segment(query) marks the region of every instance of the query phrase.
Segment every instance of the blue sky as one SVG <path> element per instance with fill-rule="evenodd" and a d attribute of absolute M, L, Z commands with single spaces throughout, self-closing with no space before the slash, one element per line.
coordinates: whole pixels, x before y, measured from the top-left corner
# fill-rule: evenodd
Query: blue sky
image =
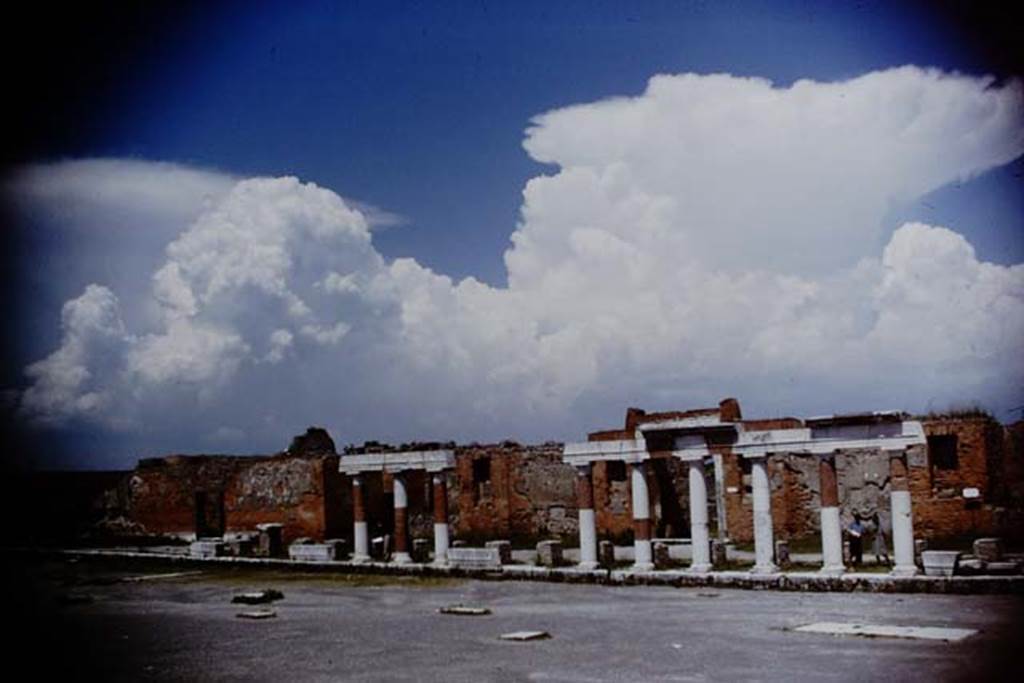
<path fill-rule="evenodd" d="M 557 180 L 560 170 L 596 167 L 572 140 L 574 127 L 607 131 L 590 144 L 610 174 L 620 167 L 598 147 L 617 136 L 613 98 L 657 99 L 648 82 L 656 74 L 728 74 L 733 88 L 762 92 L 743 78 L 767 79 L 782 93 L 798 81 L 845 82 L 904 65 L 936 68 L 947 77 L 995 75 L 995 82 L 965 85 L 964 101 L 1005 86 L 1019 65 L 997 8 L 970 12 L 951 3 L 491 3 L 223 3 L 214 8 L 157 8 L 70 18 L 55 34 L 71 39 L 37 67 L 42 81 L 25 86 L 32 120 L 8 156 L 9 176 L 48 190 L 37 200 L 12 200 L 22 263 L 12 284 L 23 335 L 8 353 L 2 377 L 11 392 L 25 391 L 25 366 L 48 357 L 53 361 L 28 381 L 41 387 L 78 352 L 95 391 L 75 384 L 74 411 L 63 404 L 70 390 L 36 392 L 35 430 L 60 436 L 63 451 L 80 464 L 123 463 L 129 452 L 169 449 L 267 450 L 309 422 L 322 421 L 349 438 L 566 438 L 618 418 L 629 401 L 657 408 L 713 403 L 724 395 L 748 393 L 757 412 L 817 413 L 868 407 L 941 408 L 958 400 L 983 403 L 1008 420 L 1021 397 L 1016 365 L 998 387 L 993 363 L 1005 363 L 1006 332 L 963 342 L 989 366 L 940 388 L 955 352 L 937 349 L 927 387 L 863 389 L 822 370 L 803 374 L 784 368 L 756 378 L 749 369 L 781 355 L 773 318 L 750 343 L 766 355 L 733 376 L 707 365 L 716 354 L 680 332 L 656 343 L 650 355 L 679 361 L 678 369 L 664 374 L 632 357 L 640 349 L 609 342 L 566 376 L 533 366 L 530 356 L 507 368 L 489 355 L 496 341 L 453 339 L 421 377 L 412 369 L 413 396 L 404 396 L 401 376 L 370 399 L 339 395 L 335 413 L 323 410 L 320 392 L 286 406 L 274 398 L 233 409 L 240 391 L 257 395 L 276 380 L 268 368 L 290 362 L 291 377 L 312 374 L 332 357 L 300 347 L 303 337 L 369 367 L 374 352 L 442 332 L 409 328 L 411 316 L 467 316 L 467 330 L 486 325 L 473 315 L 502 311 L 540 338 L 559 335 L 559 313 L 537 304 L 597 288 L 517 242 L 519 283 L 511 283 L 507 257 L 514 232 L 536 245 L 562 230 L 553 218 L 569 211 L 542 197 L 545 178 Z M 338 277 L 288 288 L 317 314 L 303 323 L 269 323 L 275 303 L 243 301 L 260 309 L 259 321 L 208 311 L 192 314 L 223 336 L 164 332 L 148 289 L 175 241 L 240 179 L 293 176 L 335 193 L 370 217 L 372 242 L 329 266 Z M 913 240 L 929 240 L 927 248 L 962 255 L 971 273 L 1024 262 L 1024 161 L 1010 150 L 1013 130 L 993 134 L 983 151 L 950 145 L 949 168 L 932 178 L 927 167 L 947 164 L 942 153 L 911 167 L 922 176 L 902 191 L 857 194 L 827 208 L 867 217 L 861 232 L 835 227 L 837 239 L 858 242 L 819 267 L 781 252 L 765 260 L 779 277 L 810 277 L 793 306 L 804 306 L 811 290 L 834 291 L 822 306 L 851 306 L 847 323 L 871 340 L 902 327 L 882 305 L 840 301 L 855 284 L 834 285 L 822 272 L 840 264 L 852 284 L 876 266 L 857 259 L 897 263 Z M 180 388 L 168 406 L 139 397 L 140 413 L 121 425 L 90 402 L 125 393 L 103 379 L 104 357 L 125 353 L 108 375 L 123 378 L 135 357 L 159 342 L 165 360 L 215 346 L 227 357 L 142 379 Z M 708 254 L 703 282 L 726 272 L 756 272 L 740 251 L 761 249 L 758 235 L 715 225 L 711 210 L 693 252 Z M 95 351 L 59 326 L 62 305 L 74 301 L 117 329 L 128 349 Z M 67 180 L 86 186 L 110 178 L 168 190 L 154 202 L 73 205 Z M 377 278 L 378 257 L 402 293 L 385 305 L 376 292 L 342 315 L 328 315 L 312 301 L 326 290 L 350 296 L 358 278 Z M 1015 322 L 1018 271 L 995 269 L 1007 290 L 984 304 Z M 622 157 L 676 168 L 670 140 L 660 161 L 649 149 Z M 793 229 L 794 249 L 828 249 L 826 241 Z M 554 110 L 555 118 L 538 125 L 534 149 L 524 149 L 524 133 L 535 117 Z M 943 320 L 904 310 L 904 322 L 942 330 Z M 202 436 L 187 430 L 197 413 L 216 414 Z M 600 332 L 564 329 L 565 339 L 584 346 Z M 907 221 L 953 229 L 947 233 L 896 230 Z M 980 113 L 952 102 L 951 126 Z M 61 165 L 91 158 L 121 165 L 79 166 L 61 176 Z M 800 213 L 805 187 L 796 186 L 784 211 Z M 621 372 L 637 370 L 650 381 L 616 385 Z M 468 276 L 483 284 L 484 305 L 460 281 Z M 312 264 L 318 256 L 292 244 L 290 257 Z M 888 114 L 884 100 L 865 114 L 865 125 Z M 397 343 L 387 321 L 394 306 L 403 327 Z M 915 71 L 905 86 L 931 88 L 931 78 Z M 285 188 L 303 202 L 322 203 L 305 188 Z M 654 291 L 643 281 L 626 298 L 633 302 Z M 424 314 L 417 296 L 441 287 Z M 213 366 L 233 368 L 229 378 L 201 373 Z M 733 144 L 728 130 L 715 130 L 715 145 Z M 948 130 L 936 129 L 931 150 L 943 147 Z M 822 186 L 843 194 L 843 173 Z M 196 377 L 219 388 L 181 389 Z M 373 416 L 396 409 L 403 426 Z M 880 274 L 871 292 L 891 287 L 892 277 Z M 523 196 L 530 179 L 540 179 L 537 196 Z M 644 242 L 638 249 L 668 249 L 670 243 Z M 401 257 L 414 258 L 417 270 L 402 271 Z M 776 404 L 777 389 L 779 378 L 791 383 Z M 168 415 L 165 426 L 153 427 L 152 414 Z M 714 97 L 711 80 L 694 95 Z M 265 418 L 258 426 L 245 416 L 255 409 Z M 451 278 L 447 286 L 430 280 L 429 272 Z M 702 199 L 659 188 L 684 202 Z M 565 303 L 571 310 L 588 308 L 583 299 Z M 423 407 L 436 399 L 444 418 Z M 261 188 L 275 202 L 285 190 Z M 901 93 L 896 85 L 882 84 L 879 93 Z M 738 257 L 718 260 L 726 244 Z M 824 208 L 793 222 L 829 215 Z M 589 102 L 593 112 L 565 109 Z M 519 407 L 510 395 L 532 396 Z M 655 192 L 638 179 L 632 189 Z M 802 324 L 814 316 L 792 312 Z"/>
<path fill-rule="evenodd" d="M 378 247 L 388 256 L 410 255 L 453 278 L 472 275 L 496 285 L 504 284 L 503 252 L 516 221 L 524 182 L 545 169 L 522 153 L 522 133 L 531 117 L 550 109 L 615 95 L 637 95 L 652 74 L 693 72 L 759 76 L 784 86 L 798 79 L 836 80 L 891 66 L 912 64 L 1005 77 L 948 16 L 926 5 L 879 2 L 766 2 L 762 3 L 478 2 L 310 2 L 302 3 L 224 3 L 220 9 L 195 12 L 153 33 L 139 63 L 115 67 L 112 92 L 94 105 L 105 123 L 69 149 L 51 149 L 51 156 L 103 156 L 171 160 L 245 174 L 292 174 L 402 215 L 408 222 L 376 236 Z M 1003 263 L 1024 259 L 1024 193 L 1020 192 L 1022 165 L 1019 161 L 973 184 L 945 189 L 911 206 L 895 208 L 892 217 L 937 220 L 954 215 L 984 257 Z"/>

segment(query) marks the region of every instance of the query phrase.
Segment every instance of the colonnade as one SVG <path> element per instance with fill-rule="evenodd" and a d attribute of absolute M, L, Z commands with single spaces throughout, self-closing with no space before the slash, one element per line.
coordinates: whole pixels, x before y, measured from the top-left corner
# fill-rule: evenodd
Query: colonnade
<path fill-rule="evenodd" d="M 450 539 L 448 517 L 446 472 L 454 466 L 454 454 L 449 450 L 347 455 L 341 458 L 340 468 L 342 472 L 350 475 L 352 480 L 353 524 L 354 540 L 352 562 L 368 562 L 370 558 L 368 527 L 366 511 L 366 483 L 365 476 L 367 472 L 388 472 L 393 476 L 394 523 L 392 557 L 396 564 L 407 564 L 412 562 L 408 529 L 408 498 L 406 473 L 412 471 L 423 471 L 430 474 L 433 500 L 434 564 L 446 565 Z"/>
<path fill-rule="evenodd" d="M 751 573 L 775 573 L 779 569 L 775 562 L 774 534 L 768 461 L 772 453 L 796 453 L 819 459 L 822 574 L 838 575 L 845 571 L 835 453 L 844 449 L 873 448 L 889 459 L 891 508 L 895 565 L 893 575 L 915 575 L 912 511 L 907 464 L 907 448 L 926 443 L 920 423 L 893 418 L 886 414 L 873 414 L 858 424 L 827 417 L 806 421 L 807 428 L 752 432 L 737 429 L 728 450 L 750 463 L 755 560 Z M 597 564 L 597 539 L 592 482 L 592 462 L 622 461 L 629 465 L 634 537 L 634 570 L 653 569 L 647 462 L 650 458 L 640 425 L 637 439 L 566 444 L 563 459 L 577 468 L 581 568 L 591 568 Z M 677 438 L 671 456 L 687 463 L 689 493 L 692 554 L 690 572 L 704 573 L 712 570 L 707 508 L 708 496 L 705 461 L 722 453 L 712 454 L 703 434 L 690 434 Z M 654 425 L 663 429 L 680 428 L 681 424 Z M 721 467 L 715 467 L 715 477 L 721 476 Z"/>

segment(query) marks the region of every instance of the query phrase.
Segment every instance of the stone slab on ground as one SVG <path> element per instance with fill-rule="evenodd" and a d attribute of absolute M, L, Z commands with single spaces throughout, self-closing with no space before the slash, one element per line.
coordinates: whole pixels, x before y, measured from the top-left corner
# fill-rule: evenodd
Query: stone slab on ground
<path fill-rule="evenodd" d="M 482 616 L 491 614 L 491 609 L 483 607 L 476 607 L 461 605 L 453 605 L 439 608 L 439 613 L 444 614 L 466 616 Z"/>
<path fill-rule="evenodd" d="M 234 604 L 245 604 L 249 605 L 264 604 L 270 603 L 284 598 L 283 592 L 273 589 L 265 589 L 267 590 L 247 592 L 237 595 L 233 597 L 231 602 Z"/>
<path fill-rule="evenodd" d="M 244 619 L 257 620 L 262 620 L 277 617 L 276 611 L 269 609 L 263 609 L 261 610 L 251 610 L 237 613 L 236 617 Z"/>
<path fill-rule="evenodd" d="M 846 635 L 868 637 L 880 637 L 937 640 L 948 642 L 959 642 L 976 633 L 974 629 L 939 627 L 887 625 L 831 622 L 819 622 L 794 628 L 795 631 L 833 635 Z"/>
<path fill-rule="evenodd" d="M 524 630 L 502 634 L 499 639 L 513 641 L 528 641 L 548 639 L 551 637 L 549 633 L 545 631 L 536 631 Z"/>

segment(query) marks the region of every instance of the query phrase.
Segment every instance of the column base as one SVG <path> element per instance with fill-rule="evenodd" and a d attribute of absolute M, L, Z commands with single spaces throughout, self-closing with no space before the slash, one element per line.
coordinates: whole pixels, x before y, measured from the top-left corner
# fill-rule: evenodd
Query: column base
<path fill-rule="evenodd" d="M 907 566 L 895 566 L 890 573 L 890 576 L 897 577 L 912 577 L 918 575 L 920 571 L 917 566 L 913 565 Z"/>
<path fill-rule="evenodd" d="M 396 564 L 412 564 L 412 559 L 410 554 L 406 552 L 398 552 L 393 555 L 392 562 Z"/>
<path fill-rule="evenodd" d="M 367 563 L 371 562 L 371 557 L 368 555 L 353 555 L 350 560 L 351 562 L 360 564 Z"/>
<path fill-rule="evenodd" d="M 653 562 L 640 562 L 632 564 L 632 571 L 652 571 L 656 568 Z"/>
<path fill-rule="evenodd" d="M 594 570 L 599 567 L 599 563 L 595 561 L 584 561 L 577 564 L 577 568 L 584 570 Z"/>
<path fill-rule="evenodd" d="M 831 565 L 829 566 L 824 566 L 819 570 L 819 574 L 826 576 L 832 576 L 837 577 L 843 575 L 846 571 L 846 567 L 842 565 Z"/>
<path fill-rule="evenodd" d="M 690 573 L 698 574 L 708 573 L 712 571 L 713 567 L 710 563 L 705 564 L 693 564 L 686 570 Z"/>
<path fill-rule="evenodd" d="M 436 559 L 431 562 L 432 566 L 446 568 L 450 566 L 450 564 L 446 557 L 440 559 Z"/>
<path fill-rule="evenodd" d="M 766 565 L 756 565 L 750 569 L 749 574 L 772 574 L 779 573 L 779 567 L 774 564 L 768 564 Z"/>

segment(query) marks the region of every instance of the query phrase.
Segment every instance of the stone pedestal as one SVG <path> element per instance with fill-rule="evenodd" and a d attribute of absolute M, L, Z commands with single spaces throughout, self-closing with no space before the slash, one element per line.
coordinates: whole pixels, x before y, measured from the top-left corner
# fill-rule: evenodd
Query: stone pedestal
<path fill-rule="evenodd" d="M 512 550 L 511 543 L 506 540 L 497 540 L 487 542 L 484 547 L 494 549 L 498 552 L 499 559 L 502 565 L 512 564 Z"/>
<path fill-rule="evenodd" d="M 283 524 L 277 523 L 266 523 L 256 525 L 259 533 L 258 548 L 258 552 L 261 557 L 275 558 L 284 556 L 285 552 L 283 541 Z"/>
<path fill-rule="evenodd" d="M 791 563 L 788 541 L 784 540 L 779 540 L 775 542 L 775 559 L 776 563 L 779 567 L 784 569 L 789 567 Z"/>
<path fill-rule="evenodd" d="M 979 538 L 974 541 L 973 546 L 973 554 L 979 559 L 986 562 L 998 562 L 1002 560 L 1003 550 L 1002 540 L 999 538 Z"/>
<path fill-rule="evenodd" d="M 536 547 L 538 556 L 538 563 L 543 566 L 554 567 L 561 565 L 563 562 L 563 546 L 560 540 L 549 540 L 538 543 Z"/>
<path fill-rule="evenodd" d="M 727 565 L 728 561 L 726 544 L 722 541 L 716 539 L 711 542 L 711 562 L 714 569 L 722 569 Z"/>
<path fill-rule="evenodd" d="M 652 549 L 655 569 L 668 569 L 671 565 L 671 559 L 668 544 L 657 542 L 652 544 Z"/>

